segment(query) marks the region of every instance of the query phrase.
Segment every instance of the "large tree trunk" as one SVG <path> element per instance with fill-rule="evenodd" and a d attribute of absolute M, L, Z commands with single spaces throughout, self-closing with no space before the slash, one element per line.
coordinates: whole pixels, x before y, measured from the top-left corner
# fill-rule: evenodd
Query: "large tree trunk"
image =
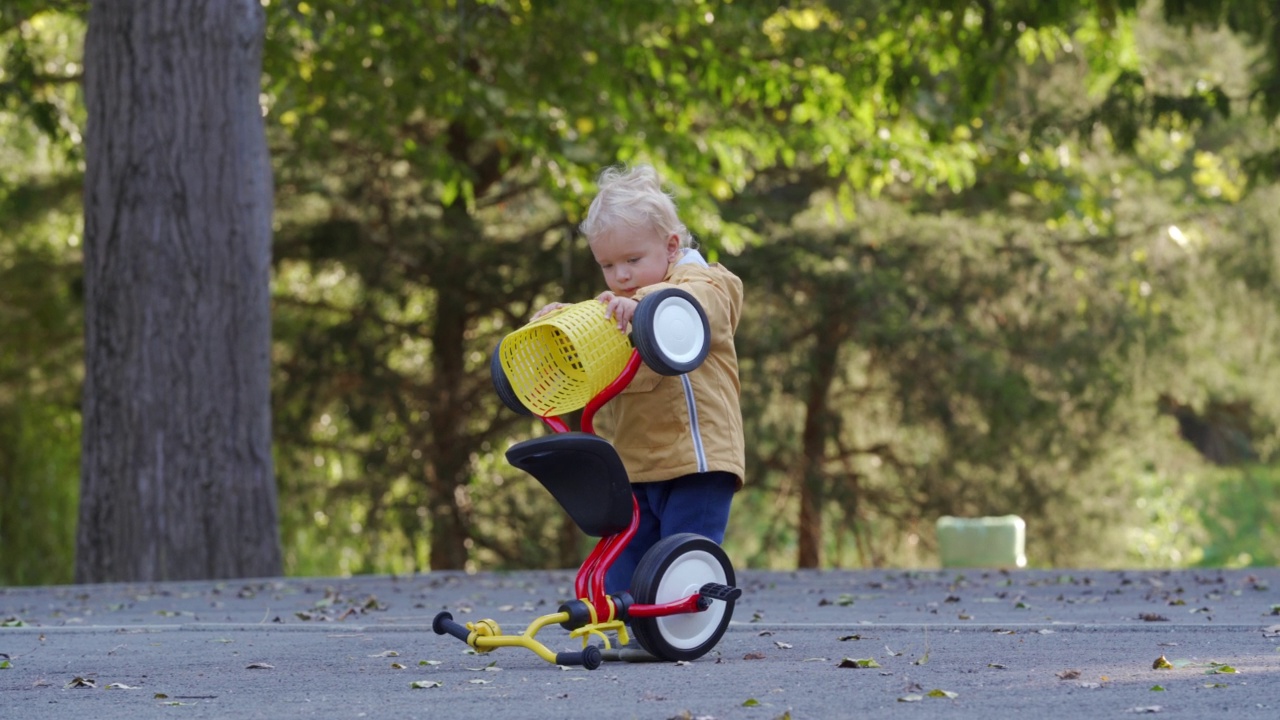
<path fill-rule="evenodd" d="M 433 454 L 428 460 L 427 491 L 432 512 L 429 559 L 432 570 L 465 568 L 468 557 L 468 546 L 471 536 L 469 517 L 470 509 L 467 487 L 471 469 L 470 453 L 471 444 L 467 441 L 464 423 L 470 409 L 463 404 L 467 317 L 463 287 L 466 270 L 455 273 L 441 273 L 436 282 L 436 311 L 431 332 L 433 373 L 432 384 L 431 443 Z M 445 211 L 458 227 L 467 221 L 456 217 L 463 210 L 455 206 Z"/>
<path fill-rule="evenodd" d="M 805 416 L 802 434 L 802 451 L 798 470 L 800 491 L 799 538 L 797 564 L 800 568 L 820 568 L 823 542 L 823 507 L 826 501 L 826 478 L 824 468 L 826 457 L 826 438 L 830 431 L 828 425 L 830 388 L 834 380 L 839 349 L 843 341 L 840 316 L 844 308 L 826 308 L 823 312 L 815 343 L 805 401 Z"/>
<path fill-rule="evenodd" d="M 259 98 L 264 15 L 260 0 L 115 0 L 92 3 L 85 45 L 85 88 L 88 117 L 85 193 L 86 358 L 83 409 L 82 491 L 76 567 L 76 582 L 165 580 L 279 575 L 281 569 L 271 438 L 269 380 L 272 181 Z"/>

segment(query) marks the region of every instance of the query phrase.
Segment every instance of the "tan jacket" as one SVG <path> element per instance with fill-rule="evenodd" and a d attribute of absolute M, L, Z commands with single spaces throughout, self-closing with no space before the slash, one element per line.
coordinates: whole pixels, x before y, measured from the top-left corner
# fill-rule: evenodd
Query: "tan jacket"
<path fill-rule="evenodd" d="M 698 472 L 725 471 L 737 476 L 739 489 L 743 484 L 745 456 L 743 425 L 739 399 L 740 387 L 734 337 L 743 302 L 743 287 L 740 279 L 718 263 L 705 265 L 697 255 L 696 261 L 670 265 L 663 282 L 640 289 L 635 295 L 636 300 L 660 289 L 677 286 L 697 298 L 708 318 L 712 340 L 707 358 L 700 367 L 683 376 L 664 377 L 643 365 L 629 386 L 597 413 L 596 427 L 617 449 L 633 483 L 663 481 Z"/>

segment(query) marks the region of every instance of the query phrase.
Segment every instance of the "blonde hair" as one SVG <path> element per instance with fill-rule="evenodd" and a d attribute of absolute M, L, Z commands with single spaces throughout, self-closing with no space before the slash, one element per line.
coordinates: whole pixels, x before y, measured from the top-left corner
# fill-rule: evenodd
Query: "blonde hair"
<path fill-rule="evenodd" d="M 675 202 L 671 195 L 663 191 L 658 172 L 650 165 L 642 164 L 628 170 L 625 166 L 608 167 L 601 172 L 597 179 L 598 193 L 589 207 L 586 219 L 581 223 L 579 229 L 587 237 L 588 242 L 621 228 L 652 235 L 663 240 L 674 233 L 679 239 L 681 248 L 694 247 L 692 236 L 677 214 Z"/>

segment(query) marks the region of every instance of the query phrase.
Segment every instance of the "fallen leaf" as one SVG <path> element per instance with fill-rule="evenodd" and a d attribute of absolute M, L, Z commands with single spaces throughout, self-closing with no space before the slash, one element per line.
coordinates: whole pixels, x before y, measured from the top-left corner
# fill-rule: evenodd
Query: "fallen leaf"
<path fill-rule="evenodd" d="M 482 685 L 483 684 L 488 684 L 492 682 L 491 680 L 483 679 L 472 679 L 468 680 L 469 685 L 470 684 Z"/>
<path fill-rule="evenodd" d="M 872 658 L 854 659 L 846 657 L 836 667 L 845 668 L 877 668 L 882 667 Z"/>
<path fill-rule="evenodd" d="M 120 689 L 125 690 L 134 689 L 138 689 L 138 688 L 122 683 L 117 682 L 115 683 L 111 683 L 105 686 L 106 689 Z"/>
<path fill-rule="evenodd" d="M 1170 619 L 1160 614 L 1153 613 L 1142 613 L 1138 616 L 1142 621 L 1153 622 L 1166 622 Z"/>
<path fill-rule="evenodd" d="M 420 660 L 418 663 L 419 666 L 434 666 L 442 664 L 442 661 L 434 660 Z"/>
<path fill-rule="evenodd" d="M 1081 675 L 1081 671 L 1074 669 L 1069 669 L 1056 673 L 1057 677 L 1063 680 L 1069 680 L 1078 679 Z"/>
<path fill-rule="evenodd" d="M 748 653 L 743 656 L 743 660 L 762 660 L 767 658 L 763 653 L 753 652 L 752 653 Z"/>
<path fill-rule="evenodd" d="M 1150 691 L 1163 692 L 1167 690 L 1163 686 L 1156 684 L 1158 685 L 1153 685 L 1150 689 Z"/>
<path fill-rule="evenodd" d="M 792 644 L 780 641 L 775 641 L 774 645 L 781 649 L 790 649 L 793 647 Z"/>
<path fill-rule="evenodd" d="M 855 641 L 863 639 L 861 635 L 857 634 L 849 635 L 842 636 L 837 639 L 840 641 Z M 1280 628 L 1280 625 L 1275 627 Z"/>
<path fill-rule="evenodd" d="M 1264 637 L 1280 637 L 1280 624 L 1269 626 L 1263 629 L 1263 633 Z"/>
<path fill-rule="evenodd" d="M 898 698 L 898 702 L 919 702 L 923 700 L 923 696 L 918 694 L 910 694 Z"/>
<path fill-rule="evenodd" d="M 1229 665 L 1221 663 L 1211 663 L 1212 669 L 1208 670 L 1205 674 L 1234 674 L 1238 673 L 1238 670 Z"/>
<path fill-rule="evenodd" d="M 755 707 L 760 705 L 759 701 L 753 698 L 749 698 L 742 703 L 742 707 Z"/>
<path fill-rule="evenodd" d="M 895 657 L 900 656 L 904 654 L 903 652 L 899 652 L 893 651 L 890 647 L 886 645 L 885 648 L 886 652 L 891 656 Z"/>
<path fill-rule="evenodd" d="M 380 653 L 372 654 L 367 657 L 374 658 L 397 657 L 401 654 L 397 651 L 393 650 L 387 650 Z"/>
<path fill-rule="evenodd" d="M 1151 668 L 1156 669 L 1171 669 L 1174 667 L 1172 663 L 1170 663 L 1164 655 L 1160 655 L 1153 663 Z"/>
<path fill-rule="evenodd" d="M 442 687 L 443 683 L 441 681 L 427 680 L 421 680 L 417 681 L 414 681 L 410 683 L 411 688 L 416 689 L 426 689 Z"/>
<path fill-rule="evenodd" d="M 927 693 L 928 697 L 953 699 L 958 697 L 958 693 L 940 689 L 935 689 Z"/>
<path fill-rule="evenodd" d="M 63 687 L 64 689 L 81 688 L 96 688 L 96 680 L 79 677 L 75 677 Z"/>
<path fill-rule="evenodd" d="M 987 667 L 995 669 L 1007 669 L 1006 665 L 995 663 L 988 663 Z"/>
<path fill-rule="evenodd" d="M 406 666 L 398 662 L 393 662 L 390 667 L 396 670 L 401 670 L 406 669 Z"/>
<path fill-rule="evenodd" d="M 1156 705 L 1151 706 L 1142 706 L 1131 708 L 1127 712 L 1146 714 L 1158 713 L 1162 711 L 1162 706 Z"/>
<path fill-rule="evenodd" d="M 263 662 L 254 662 L 246 666 L 246 669 L 274 669 L 273 665 Z"/>

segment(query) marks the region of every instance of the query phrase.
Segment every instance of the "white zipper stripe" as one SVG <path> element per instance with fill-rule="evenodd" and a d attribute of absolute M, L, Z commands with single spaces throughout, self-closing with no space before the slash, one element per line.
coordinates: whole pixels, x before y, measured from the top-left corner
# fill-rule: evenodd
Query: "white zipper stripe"
<path fill-rule="evenodd" d="M 690 427 L 693 440 L 698 472 L 703 473 L 708 472 L 708 465 L 699 426 L 696 404 L 692 385 L 687 373 L 680 376 L 683 384 L 688 413 L 690 420 Z"/>

